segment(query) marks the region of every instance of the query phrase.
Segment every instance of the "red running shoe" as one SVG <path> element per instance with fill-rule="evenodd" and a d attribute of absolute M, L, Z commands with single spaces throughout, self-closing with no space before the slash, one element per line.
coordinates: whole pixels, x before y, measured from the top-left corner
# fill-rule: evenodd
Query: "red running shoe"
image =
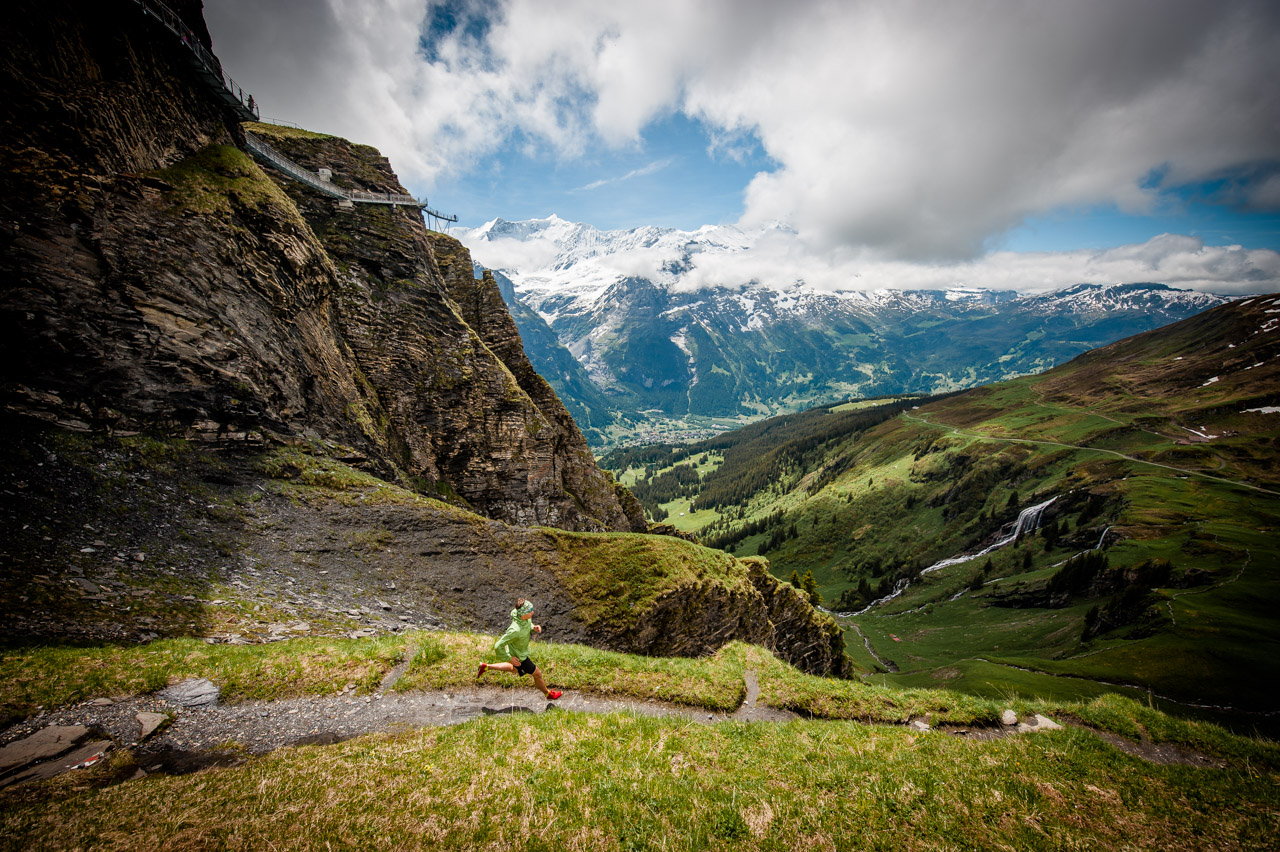
<path fill-rule="evenodd" d="M 487 671 L 488 665 L 482 662 L 479 666 L 476 677 L 478 679 Z"/>
<path fill-rule="evenodd" d="M 562 691 L 550 690 L 548 693 L 547 698 L 550 700 L 554 700 L 558 699 L 563 695 Z"/>

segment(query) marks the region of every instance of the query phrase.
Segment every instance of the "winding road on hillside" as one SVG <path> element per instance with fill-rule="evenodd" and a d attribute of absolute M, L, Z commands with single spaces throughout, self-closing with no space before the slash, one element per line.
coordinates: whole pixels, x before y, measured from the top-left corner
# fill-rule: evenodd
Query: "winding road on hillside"
<path fill-rule="evenodd" d="M 1126 460 L 1131 462 L 1165 469 L 1184 476 L 1193 476 L 1259 492 L 1267 495 L 1280 497 L 1280 492 L 1259 486 L 1240 481 L 1139 458 L 1115 451 L 1088 446 L 1036 439 L 995 436 L 969 432 L 948 424 L 934 421 L 904 412 L 901 417 L 934 428 L 950 430 L 953 434 L 978 440 L 1047 446 L 1084 452 L 1093 452 Z"/>

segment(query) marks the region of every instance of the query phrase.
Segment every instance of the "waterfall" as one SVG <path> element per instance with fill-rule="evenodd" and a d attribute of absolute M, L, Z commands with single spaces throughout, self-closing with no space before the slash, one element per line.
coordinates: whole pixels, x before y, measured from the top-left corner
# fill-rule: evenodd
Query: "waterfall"
<path fill-rule="evenodd" d="M 1023 510 L 1018 517 L 1014 532 L 1014 538 L 1025 532 L 1033 532 L 1039 528 L 1042 515 L 1044 511 L 1057 497 L 1053 497 L 1046 501 Z"/>
<path fill-rule="evenodd" d="M 981 557 L 1016 541 L 1018 536 L 1026 532 L 1033 532 L 1039 528 L 1041 518 L 1046 508 L 1057 499 L 1056 496 L 1043 502 L 1027 508 L 1021 511 L 1013 527 L 1012 531 L 987 547 L 974 554 L 948 558 L 935 563 L 922 571 L 921 575 L 933 572 L 952 565 L 959 564 Z"/>
<path fill-rule="evenodd" d="M 1098 549 L 1102 547 L 1106 536 L 1110 529 L 1110 526 L 1107 526 L 1103 531 L 1101 535 L 1097 544 L 1094 549 Z"/>
<path fill-rule="evenodd" d="M 854 616 L 861 615 L 865 613 L 874 607 L 890 601 L 902 594 L 910 585 L 908 578 L 902 578 L 896 583 L 892 592 L 886 596 L 873 601 L 861 610 L 855 612 L 845 613 L 833 613 L 833 615 L 850 615 Z"/>
<path fill-rule="evenodd" d="M 943 559 L 920 571 L 921 576 L 954 565 L 974 560 L 1015 542 L 1020 534 L 1033 532 L 1039 528 L 1042 516 L 1046 508 L 1058 498 L 1054 496 L 1045 501 L 1022 510 L 1013 526 L 1013 530 L 992 544 L 976 553 Z M 835 617 L 861 616 L 873 608 L 893 600 L 904 592 L 910 585 L 908 578 L 900 579 L 890 594 L 873 601 L 861 610 L 846 612 L 834 612 L 818 606 L 819 610 Z"/>

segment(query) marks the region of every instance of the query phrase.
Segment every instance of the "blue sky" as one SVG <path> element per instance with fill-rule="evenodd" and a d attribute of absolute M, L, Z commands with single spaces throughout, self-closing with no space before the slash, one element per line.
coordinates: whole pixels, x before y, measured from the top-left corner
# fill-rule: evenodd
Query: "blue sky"
<path fill-rule="evenodd" d="M 778 168 L 754 136 L 742 134 L 732 155 L 712 144 L 713 133 L 703 124 L 680 114 L 663 118 L 644 128 L 639 142 L 620 150 L 603 147 L 567 162 L 546 151 L 531 151 L 521 138 L 490 154 L 465 174 L 443 179 L 433 193 L 450 212 L 459 213 L 461 226 L 475 227 L 495 217 L 495 209 L 507 220 L 542 218 L 554 213 L 570 221 L 589 223 L 603 230 L 628 229 L 651 224 L 693 231 L 702 225 L 735 223 L 743 214 L 744 192 L 755 175 Z M 1157 209 L 1143 213 L 1123 212 L 1114 205 L 1058 209 L 1027 218 L 1021 225 L 991 236 L 987 246 L 1017 252 L 1060 252 L 1145 242 L 1166 233 L 1196 236 L 1211 245 L 1242 244 L 1249 247 L 1280 250 L 1280 211 L 1254 209 L 1213 197 L 1221 182 L 1207 181 L 1162 193 Z"/>
<path fill-rule="evenodd" d="M 1180 234 L 1202 238 L 1208 245 L 1223 246 L 1238 244 L 1257 249 L 1280 250 L 1280 214 L 1273 211 L 1248 210 L 1237 205 L 1185 202 L 1166 212 L 1143 214 L 1123 213 L 1111 205 L 1085 209 L 1068 209 L 1028 218 L 1023 225 L 993 239 L 993 246 L 1016 252 L 1053 252 L 1107 248 L 1116 245 L 1142 243 L 1162 234 Z"/>
<path fill-rule="evenodd" d="M 205 14 L 223 65 L 261 103 L 264 114 L 376 146 L 388 156 L 406 187 L 472 227 L 494 218 L 560 217 L 608 229 L 655 225 L 691 230 L 706 224 L 737 224 L 746 231 L 781 222 L 795 238 L 783 255 L 793 265 L 857 278 L 860 265 L 875 264 L 885 286 L 984 275 L 1007 286 L 1115 274 L 1226 292 L 1280 286 L 1280 6 L 1267 0 L 1073 0 L 1069 3 L 991 3 L 984 0 L 844 0 L 643 0 L 562 0 L 554 4 L 529 0 L 208 0 Z M 1098 266 L 1098 255 L 1124 248 L 1126 258 L 1146 258 L 1146 268 Z"/>
<path fill-rule="evenodd" d="M 756 174 L 777 167 L 752 135 L 739 135 L 731 151 L 713 145 L 713 132 L 700 121 L 676 114 L 662 117 L 644 128 L 638 141 L 617 149 L 601 145 L 569 160 L 533 144 L 519 134 L 499 150 L 487 154 L 465 173 L 441 179 L 432 193 L 448 211 L 458 213 L 461 224 L 474 227 L 496 216 L 510 220 L 544 218 L 553 213 L 567 220 L 588 223 L 602 229 L 626 229 L 650 224 L 692 231 L 705 224 L 735 223 L 742 215 L 744 190 Z"/>

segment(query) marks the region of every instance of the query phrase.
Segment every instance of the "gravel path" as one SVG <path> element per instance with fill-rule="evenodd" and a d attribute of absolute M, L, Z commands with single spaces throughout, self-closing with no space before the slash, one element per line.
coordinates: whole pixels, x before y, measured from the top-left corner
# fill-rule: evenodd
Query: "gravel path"
<path fill-rule="evenodd" d="M 44 728 L 55 726 L 82 726 L 111 738 L 111 747 L 132 749 L 141 773 L 181 774 L 215 766 L 229 766 L 285 746 L 330 744 L 365 734 L 458 724 L 490 714 L 558 712 L 599 713 L 626 712 L 653 717 L 674 717 L 707 724 L 729 721 L 784 722 L 800 719 L 795 713 L 757 704 L 760 690 L 755 671 L 745 672 L 746 697 L 735 713 L 719 713 L 662 702 L 571 691 L 552 703 L 531 687 L 504 688 L 493 684 L 449 690 L 396 693 L 387 691 L 400 673 L 394 670 L 383 680 L 383 691 L 370 695 L 342 694 L 202 707 L 185 707 L 154 694 L 109 699 L 101 698 L 43 713 L 0 731 L 0 746 L 20 740 Z M 1223 762 L 1176 746 L 1135 743 L 1097 731 L 1119 749 L 1155 762 L 1215 766 Z M 988 729 L 942 729 L 949 733 L 980 740 L 1012 735 L 1014 728 L 1000 726 Z M 168 715 L 170 722 L 143 740 L 140 713 Z"/>
<path fill-rule="evenodd" d="M 571 691 L 555 702 L 546 700 L 536 689 L 483 685 L 462 689 L 405 693 L 381 692 L 371 695 L 342 694 L 202 707 L 184 707 L 153 694 L 89 701 L 37 715 L 0 732 L 0 745 L 19 740 L 45 727 L 79 725 L 105 733 L 119 747 L 134 749 L 138 764 L 147 772 L 182 773 L 209 766 L 235 764 L 248 755 L 262 754 L 287 745 L 328 744 L 368 733 L 457 724 L 486 715 L 511 713 L 573 712 L 592 713 L 630 712 L 646 716 L 680 718 L 706 723 L 727 721 L 787 721 L 799 718 L 793 713 L 758 705 L 759 686 L 753 671 L 746 676 L 747 697 L 735 713 L 717 713 L 668 703 Z M 140 712 L 168 715 L 172 721 L 141 743 Z M 385 691 L 399 673 L 393 670 L 382 683 Z"/>

